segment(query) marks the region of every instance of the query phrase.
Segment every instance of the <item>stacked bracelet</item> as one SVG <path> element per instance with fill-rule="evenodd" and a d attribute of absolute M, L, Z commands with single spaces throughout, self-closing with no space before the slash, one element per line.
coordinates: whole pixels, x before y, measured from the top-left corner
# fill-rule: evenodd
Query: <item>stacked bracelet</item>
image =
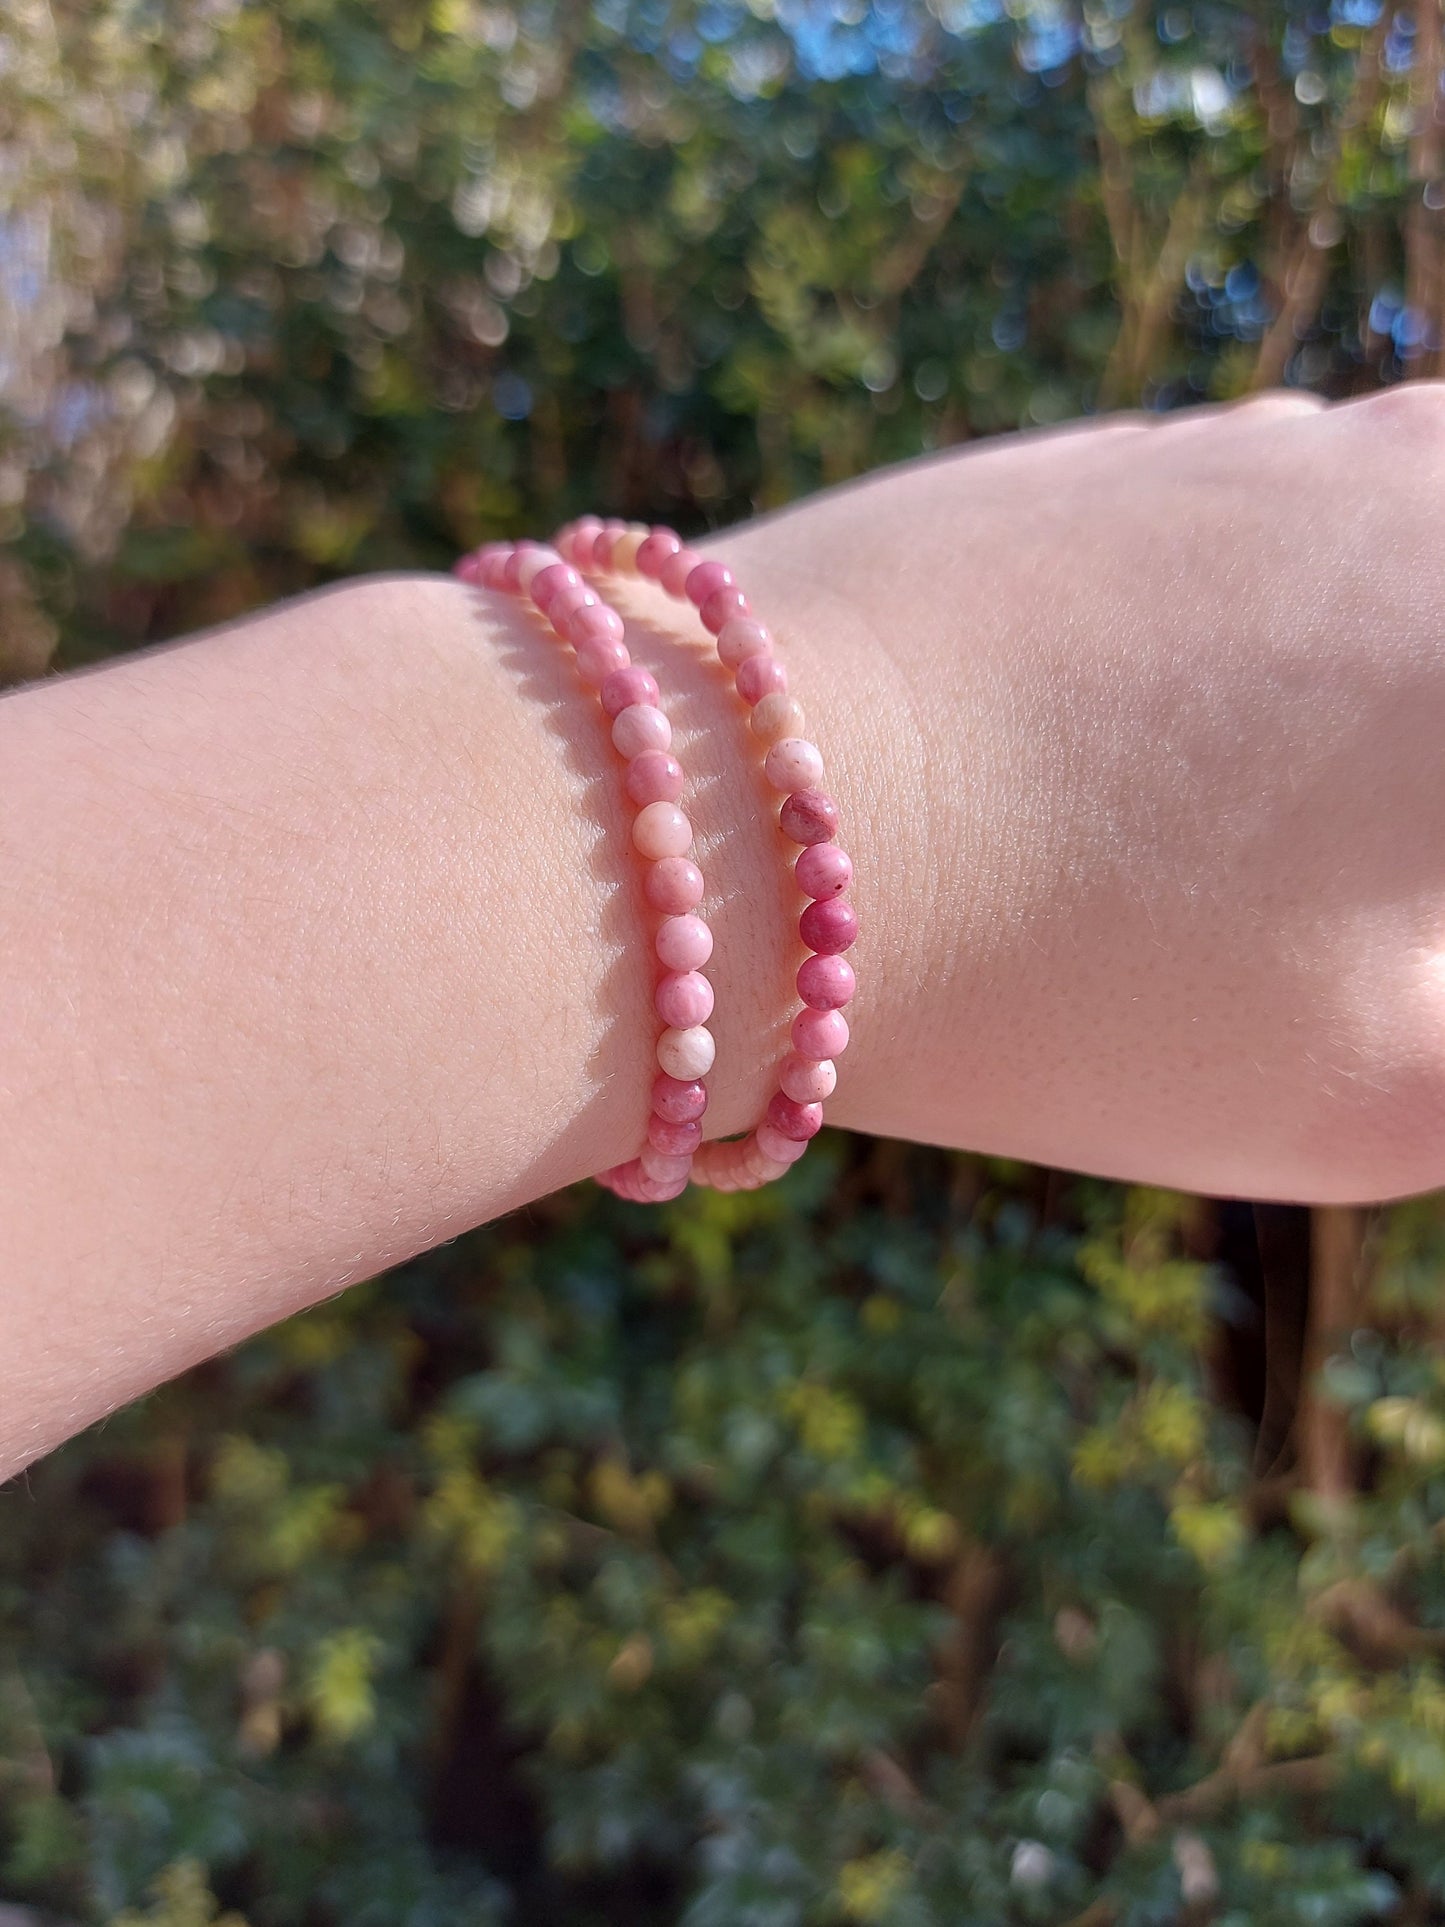
<path fill-rule="evenodd" d="M 697 911 L 705 890 L 701 872 L 690 859 L 692 827 L 677 803 L 684 786 L 683 768 L 671 752 L 671 726 L 660 705 L 658 685 L 649 672 L 630 663 L 622 619 L 551 546 L 524 542 L 488 544 L 457 564 L 455 573 L 464 581 L 526 597 L 558 636 L 572 644 L 581 680 L 596 690 L 610 725 L 613 745 L 626 763 L 624 789 L 635 810 L 631 842 L 648 864 L 643 887 L 648 904 L 662 915 L 653 941 L 662 972 L 654 988 L 654 1006 L 664 1026 L 655 1048 L 660 1070 L 654 1081 L 646 1142 L 638 1156 L 602 1176 L 610 1189 L 636 1202 L 661 1202 L 685 1189 L 700 1144 L 707 1093 L 702 1081 L 714 1060 L 714 1042 L 705 1024 L 713 1009 L 713 990 L 700 970 L 712 953 L 712 934 Z"/>
<path fill-rule="evenodd" d="M 793 873 L 807 904 L 799 918 L 799 936 L 810 953 L 797 971 L 796 985 L 803 1007 L 792 1020 L 792 1049 L 779 1068 L 778 1085 L 759 1124 L 739 1140 L 712 1141 L 699 1149 L 691 1173 L 693 1180 L 723 1190 L 755 1188 L 781 1175 L 800 1157 L 822 1124 L 822 1102 L 836 1087 L 836 1059 L 847 1046 L 850 1031 L 842 1010 L 855 993 L 855 974 L 843 953 L 852 947 L 858 932 L 856 912 L 843 896 L 852 879 L 852 862 L 836 840 L 839 812 L 822 785 L 825 766 L 819 750 L 804 734 L 805 720 L 767 628 L 753 617 L 750 604 L 726 564 L 703 558 L 669 528 L 583 518 L 559 530 L 554 545 L 582 571 L 633 574 L 657 583 L 670 595 L 693 605 L 750 712 L 751 733 L 766 750 L 763 773 L 781 799 L 777 821 L 783 836 L 801 847 Z"/>
<path fill-rule="evenodd" d="M 850 1036 L 843 1010 L 854 994 L 855 976 L 844 955 L 857 937 L 857 916 L 843 895 L 852 880 L 852 862 L 837 842 L 838 808 L 822 787 L 823 766 L 768 630 L 757 620 L 727 565 L 702 558 L 669 528 L 584 517 L 559 529 L 552 545 L 492 543 L 463 559 L 456 571 L 464 580 L 526 596 L 576 652 L 579 673 L 599 693 L 618 752 L 628 759 L 625 790 L 637 809 L 633 845 L 650 862 L 643 893 L 663 918 L 654 939 L 662 970 L 653 1001 L 663 1024 L 646 1142 L 639 1156 L 600 1175 L 599 1181 L 627 1199 L 659 1201 L 678 1195 L 690 1179 L 726 1191 L 756 1187 L 782 1175 L 802 1154 L 822 1123 L 822 1104 L 836 1086 L 836 1062 Z M 700 971 L 712 952 L 712 934 L 696 912 L 703 895 L 703 877 L 690 859 L 691 825 L 677 805 L 684 783 L 653 677 L 631 664 L 619 615 L 583 578 L 600 572 L 639 575 L 695 607 L 749 711 L 752 734 L 765 751 L 763 774 L 780 799 L 777 821 L 782 835 L 800 848 L 793 874 L 806 903 L 799 916 L 798 933 L 808 953 L 795 978 L 802 1006 L 791 1022 L 791 1044 L 763 1118 L 740 1139 L 701 1142 L 707 1095 L 702 1079 L 713 1063 L 712 988 Z"/>

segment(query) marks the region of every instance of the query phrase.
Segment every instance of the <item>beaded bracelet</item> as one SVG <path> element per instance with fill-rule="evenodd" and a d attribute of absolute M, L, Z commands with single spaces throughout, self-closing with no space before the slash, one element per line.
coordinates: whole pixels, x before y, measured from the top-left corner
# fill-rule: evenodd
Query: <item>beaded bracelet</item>
<path fill-rule="evenodd" d="M 662 915 L 653 942 L 663 972 L 654 989 L 654 1005 L 664 1027 L 655 1047 L 659 1070 L 653 1084 L 646 1142 L 639 1155 L 600 1179 L 621 1196 L 637 1202 L 662 1202 L 685 1189 L 701 1142 L 707 1091 L 702 1080 L 714 1061 L 714 1041 L 705 1024 L 713 1009 L 713 989 L 701 970 L 713 951 L 712 933 L 697 911 L 705 890 L 701 872 L 689 858 L 693 830 L 677 802 L 685 784 L 682 767 L 671 751 L 671 731 L 653 675 L 631 663 L 621 618 L 552 546 L 524 542 L 488 544 L 457 562 L 454 572 L 461 580 L 527 598 L 558 636 L 572 644 L 579 675 L 597 694 L 610 723 L 613 746 L 626 762 L 625 792 L 637 809 L 631 832 L 634 848 L 649 862 L 643 885 L 647 902 Z"/>
<path fill-rule="evenodd" d="M 777 822 L 784 836 L 802 847 L 793 869 L 800 890 L 809 901 L 799 917 L 799 936 L 810 953 L 797 971 L 796 984 L 803 1007 L 791 1022 L 791 1050 L 779 1068 L 779 1084 L 757 1126 L 740 1139 L 709 1142 L 698 1149 L 691 1168 L 692 1179 L 724 1191 L 754 1188 L 780 1176 L 801 1156 L 822 1123 L 822 1103 L 836 1088 L 836 1059 L 846 1047 L 850 1032 L 842 1011 L 855 991 L 855 975 L 844 955 L 858 936 L 857 913 L 842 896 L 852 880 L 853 863 L 836 841 L 839 812 L 822 785 L 824 767 L 820 751 L 805 737 L 803 708 L 788 692 L 787 672 L 774 653 L 774 638 L 758 620 L 727 565 L 701 557 L 669 528 L 584 517 L 559 529 L 553 547 L 580 570 L 632 574 L 660 584 L 672 597 L 692 603 L 750 712 L 751 731 L 766 749 L 763 774 L 782 798 Z"/>

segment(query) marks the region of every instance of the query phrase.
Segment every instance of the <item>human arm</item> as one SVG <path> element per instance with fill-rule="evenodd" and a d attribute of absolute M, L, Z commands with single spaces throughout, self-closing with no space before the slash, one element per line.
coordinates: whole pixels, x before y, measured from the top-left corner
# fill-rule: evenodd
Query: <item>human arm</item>
<path fill-rule="evenodd" d="M 905 466 L 717 538 L 781 643 L 824 753 L 857 869 L 860 999 L 831 1117 L 843 1125 L 1196 1189 L 1318 1199 L 1391 1195 L 1441 1180 L 1441 965 L 1445 582 L 1430 506 L 1445 473 L 1445 415 L 1438 390 L 1321 413 L 1287 402 L 1160 426 L 1109 423 Z M 179 1370 L 348 1282 L 611 1162 L 640 1138 L 651 1067 L 648 946 L 615 771 L 598 712 L 561 651 L 506 602 L 436 577 L 354 583 L 193 641 L 0 701 L 0 1198 L 0 1472 Z M 684 748 L 711 903 L 719 1052 L 709 1129 L 740 1129 L 761 1107 L 790 999 L 790 885 L 739 709 L 675 606 L 642 589 L 627 604 L 636 656 L 657 667 Z"/>

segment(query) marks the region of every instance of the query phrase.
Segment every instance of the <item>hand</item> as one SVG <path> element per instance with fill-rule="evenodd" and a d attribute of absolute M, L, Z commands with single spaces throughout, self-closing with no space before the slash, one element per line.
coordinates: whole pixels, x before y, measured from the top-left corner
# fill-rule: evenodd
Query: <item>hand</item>
<path fill-rule="evenodd" d="M 858 1040 L 831 1113 L 867 1129 L 1211 1192 L 1321 1201 L 1382 1198 L 1445 1182 L 1445 557 L 1438 520 L 1445 489 L 1445 388 L 1417 384 L 1340 408 L 1286 395 L 1161 421 L 1133 417 L 990 445 L 875 475 L 719 542 L 796 654 L 859 863 Z"/>

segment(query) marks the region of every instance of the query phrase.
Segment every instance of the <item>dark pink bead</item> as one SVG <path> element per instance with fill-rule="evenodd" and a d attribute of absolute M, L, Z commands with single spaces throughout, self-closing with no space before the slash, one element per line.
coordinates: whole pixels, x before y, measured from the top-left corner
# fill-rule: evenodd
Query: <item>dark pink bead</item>
<path fill-rule="evenodd" d="M 619 614 L 608 605 L 599 602 L 579 610 L 569 623 L 568 638 L 576 646 L 593 637 L 605 637 L 620 641 L 624 634 L 624 624 Z"/>
<path fill-rule="evenodd" d="M 685 594 L 696 606 L 701 607 L 715 591 L 737 587 L 731 570 L 725 564 L 715 560 L 707 560 L 699 563 L 689 574 L 684 585 Z"/>
<path fill-rule="evenodd" d="M 799 919 L 799 933 L 804 944 L 813 951 L 825 955 L 835 955 L 849 949 L 856 940 L 858 932 L 858 919 L 852 905 L 838 897 L 811 902 Z"/>
<path fill-rule="evenodd" d="M 483 558 L 480 552 L 464 554 L 453 564 L 452 571 L 453 576 L 466 583 L 474 585 L 482 580 Z"/>
<path fill-rule="evenodd" d="M 746 658 L 737 668 L 735 680 L 739 696 L 749 704 L 757 704 L 765 695 L 773 693 L 785 694 L 788 687 L 787 673 L 783 664 L 770 655 L 755 655 Z"/>
<path fill-rule="evenodd" d="M 632 802 L 641 807 L 656 801 L 675 803 L 681 795 L 684 785 L 684 773 L 680 762 L 668 752 L 647 749 L 629 762 L 625 778 L 626 793 Z"/>
<path fill-rule="evenodd" d="M 636 665 L 618 671 L 608 677 L 600 688 L 600 699 L 605 714 L 613 720 L 623 709 L 636 704 L 658 706 L 660 698 L 659 686 L 651 673 Z"/>
<path fill-rule="evenodd" d="M 699 1119 L 674 1121 L 655 1114 L 649 1120 L 647 1138 L 652 1148 L 665 1155 L 688 1155 L 696 1152 L 702 1141 L 702 1126 Z"/>
<path fill-rule="evenodd" d="M 748 617 L 752 612 L 747 597 L 737 587 L 725 587 L 717 590 L 704 601 L 699 610 L 700 619 L 711 634 L 717 635 L 729 621 L 739 617 Z"/>
<path fill-rule="evenodd" d="M 707 1108 L 708 1096 L 704 1084 L 699 1080 L 683 1081 L 660 1072 L 654 1080 L 651 1091 L 651 1108 L 656 1115 L 670 1122 L 683 1122 L 700 1119 Z"/>
<path fill-rule="evenodd" d="M 563 562 L 551 565 L 541 570 L 533 579 L 529 594 L 534 604 L 544 615 L 549 612 L 553 598 L 563 589 L 581 589 L 583 585 L 580 575 L 573 567 Z"/>
<path fill-rule="evenodd" d="M 664 561 L 659 578 L 662 586 L 670 594 L 681 599 L 685 594 L 685 585 L 693 569 L 701 565 L 704 558 L 695 551 L 685 546 Z"/>
<path fill-rule="evenodd" d="M 501 590 L 506 588 L 506 574 L 511 552 L 508 545 L 496 545 L 491 553 L 483 552 L 479 578 L 482 584 L 490 589 Z"/>
<path fill-rule="evenodd" d="M 835 897 L 848 887 L 853 875 L 853 865 L 846 852 L 831 842 L 823 842 L 804 849 L 797 858 L 794 874 L 799 887 L 808 897 L 819 899 Z"/>
<path fill-rule="evenodd" d="M 796 981 L 798 991 L 804 1003 L 814 1009 L 826 1011 L 838 1010 L 850 1001 L 856 989 L 856 980 L 852 968 L 843 957 L 835 955 L 815 955 L 805 960 L 798 970 Z"/>
<path fill-rule="evenodd" d="M 682 539 L 673 531 L 661 525 L 655 526 L 639 547 L 636 559 L 638 573 L 651 580 L 659 581 L 664 566 L 668 559 L 683 548 Z"/>
<path fill-rule="evenodd" d="M 784 801 L 780 815 L 780 827 L 792 841 L 805 845 L 819 844 L 831 840 L 838 827 L 838 811 L 833 799 L 825 793 L 817 790 L 804 790 L 792 794 Z"/>
<path fill-rule="evenodd" d="M 822 1106 L 816 1103 L 800 1104 L 779 1090 L 770 1099 L 766 1114 L 766 1121 L 783 1136 L 795 1142 L 806 1141 L 815 1135 L 822 1125 Z"/>

